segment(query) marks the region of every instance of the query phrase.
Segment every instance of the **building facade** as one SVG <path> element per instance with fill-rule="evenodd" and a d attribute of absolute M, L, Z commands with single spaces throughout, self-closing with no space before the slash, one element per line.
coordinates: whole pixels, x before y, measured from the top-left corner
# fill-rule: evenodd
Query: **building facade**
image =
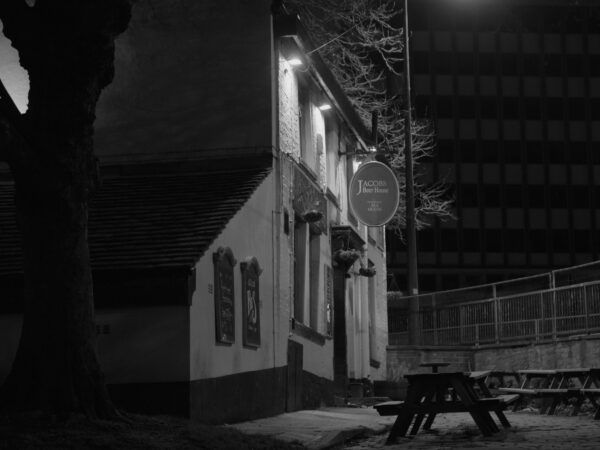
<path fill-rule="evenodd" d="M 598 205 L 600 201 L 600 8 L 596 1 L 536 0 L 489 0 L 474 2 L 456 2 L 440 0 L 410 1 L 411 65 L 416 116 L 432 118 L 437 134 L 436 157 L 424 165 L 423 176 L 429 181 L 445 179 L 451 187 L 455 200 L 456 221 L 434 221 L 431 228 L 418 232 L 420 292 L 425 292 L 477 285 L 530 275 L 598 259 L 600 246 Z M 405 290 L 406 256 L 405 247 L 390 235 L 388 239 L 388 265 L 394 289 Z"/>
<path fill-rule="evenodd" d="M 102 168 L 103 184 L 91 203 L 90 240 L 95 289 L 99 357 L 116 404 L 129 409 L 180 414 L 208 422 L 230 422 L 333 403 L 334 395 L 345 396 L 351 379 L 385 380 L 387 332 L 385 238 L 383 228 L 368 228 L 358 223 L 348 208 L 347 184 L 358 164 L 354 154 L 367 151 L 369 134 L 314 48 L 295 17 L 272 15 L 269 1 L 150 1 L 135 5 L 131 26 L 117 41 L 115 81 L 104 91 L 98 105 L 95 144 Z M 12 182 L 6 166 L 1 166 L 0 203 L 4 247 L 0 253 L 0 334 L 6 350 L 0 355 L 0 382 L 7 374 L 18 343 L 22 295 L 20 244 L 14 219 Z M 354 254 L 350 261 L 339 255 Z"/>

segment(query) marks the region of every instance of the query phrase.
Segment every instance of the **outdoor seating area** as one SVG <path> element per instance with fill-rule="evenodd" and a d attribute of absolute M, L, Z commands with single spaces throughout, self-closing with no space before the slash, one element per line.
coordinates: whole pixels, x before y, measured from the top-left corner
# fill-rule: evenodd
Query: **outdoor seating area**
<path fill-rule="evenodd" d="M 540 399 L 540 413 L 550 415 L 554 414 L 559 404 L 572 405 L 571 415 L 577 415 L 583 402 L 587 399 L 595 406 L 595 412 L 594 419 L 600 419 L 600 406 L 596 403 L 600 396 L 600 369 L 594 368 L 569 368 L 565 369 L 539 370 L 523 370 L 517 371 L 522 381 L 519 387 L 501 387 L 497 390 L 503 393 L 519 395 L 519 401 L 515 402 L 514 410 L 518 409 L 519 404 L 524 400 L 530 398 Z"/>
<path fill-rule="evenodd" d="M 569 415 L 574 416 L 578 414 L 584 401 L 588 399 L 595 409 L 594 419 L 600 419 L 600 406 L 597 402 L 600 398 L 600 369 L 590 368 L 542 369 L 538 370 L 526 369 L 513 372 L 488 370 L 482 371 L 440 373 L 437 368 L 449 366 L 447 363 L 422 363 L 423 368 L 432 368 L 431 373 L 420 373 L 408 374 L 404 376 L 408 383 L 406 398 L 402 401 L 391 401 L 373 405 L 381 416 L 397 416 L 387 439 L 387 443 L 394 443 L 398 437 L 415 436 L 421 429 L 430 431 L 437 414 L 468 412 L 483 436 L 491 436 L 501 430 L 494 420 L 491 413 L 495 414 L 501 426 L 508 429 L 511 425 L 504 412 L 511 404 L 514 412 L 529 401 L 535 400 L 540 403 L 540 414 L 554 415 L 559 404 L 563 403 L 573 407 Z"/>

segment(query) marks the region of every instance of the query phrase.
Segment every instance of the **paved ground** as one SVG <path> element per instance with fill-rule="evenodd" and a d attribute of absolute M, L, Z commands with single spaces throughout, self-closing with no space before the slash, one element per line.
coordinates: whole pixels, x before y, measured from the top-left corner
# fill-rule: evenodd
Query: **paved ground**
<path fill-rule="evenodd" d="M 384 449 L 388 450 L 445 449 L 531 449 L 547 450 L 558 449 L 588 450 L 600 448 L 600 421 L 594 421 L 589 413 L 583 413 L 575 417 L 562 414 L 552 416 L 540 415 L 534 410 L 505 413 L 513 427 L 488 438 L 482 436 L 469 415 L 465 413 L 443 414 L 438 416 L 431 431 L 425 433 L 421 432 L 413 438 L 400 438 L 395 445 L 385 446 L 386 432 L 393 422 L 393 417 L 379 417 L 374 409 L 364 408 L 327 408 L 289 413 L 269 418 L 233 425 L 236 428 L 248 433 L 267 434 L 288 441 L 299 441 L 310 449 L 321 449 L 330 448 L 356 450 Z"/>

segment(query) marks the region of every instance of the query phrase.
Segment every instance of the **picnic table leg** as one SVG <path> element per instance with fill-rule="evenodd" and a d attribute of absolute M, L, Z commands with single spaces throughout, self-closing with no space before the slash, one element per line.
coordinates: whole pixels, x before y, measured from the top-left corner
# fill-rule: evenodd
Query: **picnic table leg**
<path fill-rule="evenodd" d="M 493 420 L 488 412 L 479 407 L 475 403 L 475 398 L 471 392 L 465 386 L 457 382 L 453 383 L 454 390 L 461 399 L 467 408 L 470 414 L 484 436 L 490 436 L 495 432 L 499 431 Z"/>
<path fill-rule="evenodd" d="M 495 413 L 500 421 L 504 428 L 510 428 L 511 426 L 507 419 L 502 410 L 496 410 Z"/>
<path fill-rule="evenodd" d="M 398 436 L 405 436 L 409 428 L 415 414 L 412 406 L 419 404 L 423 396 L 422 393 L 422 387 L 419 383 L 414 385 L 409 385 L 404 405 L 402 406 L 398 415 L 391 429 L 385 444 L 393 444 Z"/>
<path fill-rule="evenodd" d="M 424 412 L 417 414 L 412 428 L 410 432 L 410 435 L 416 435 L 422 423 L 425 416 Z M 431 402 L 434 396 L 434 394 L 432 393 L 425 396 L 422 403 L 426 404 Z"/>
<path fill-rule="evenodd" d="M 560 403 L 561 401 L 561 397 L 557 395 L 553 398 L 549 408 L 548 411 L 548 415 L 554 415 L 556 408 Z"/>
<path fill-rule="evenodd" d="M 411 407 L 407 406 L 402 408 L 402 409 L 398 415 L 396 420 L 393 425 L 386 441 L 386 444 L 391 444 L 395 443 L 398 436 L 405 436 L 411 424 L 414 413 Z"/>
<path fill-rule="evenodd" d="M 424 430 L 430 430 L 436 416 L 436 413 L 430 413 L 427 418 L 423 427 Z"/>

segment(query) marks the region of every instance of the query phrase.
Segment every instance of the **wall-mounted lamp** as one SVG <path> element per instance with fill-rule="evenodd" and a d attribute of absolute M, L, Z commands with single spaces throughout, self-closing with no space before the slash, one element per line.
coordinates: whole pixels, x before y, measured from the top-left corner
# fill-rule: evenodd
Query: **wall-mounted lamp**
<path fill-rule="evenodd" d="M 295 57 L 287 60 L 288 64 L 293 67 L 298 67 L 303 65 L 302 59 Z"/>
<path fill-rule="evenodd" d="M 324 103 L 319 106 L 318 107 L 319 110 L 324 111 L 330 110 L 332 108 L 330 104 L 326 103 Z"/>

